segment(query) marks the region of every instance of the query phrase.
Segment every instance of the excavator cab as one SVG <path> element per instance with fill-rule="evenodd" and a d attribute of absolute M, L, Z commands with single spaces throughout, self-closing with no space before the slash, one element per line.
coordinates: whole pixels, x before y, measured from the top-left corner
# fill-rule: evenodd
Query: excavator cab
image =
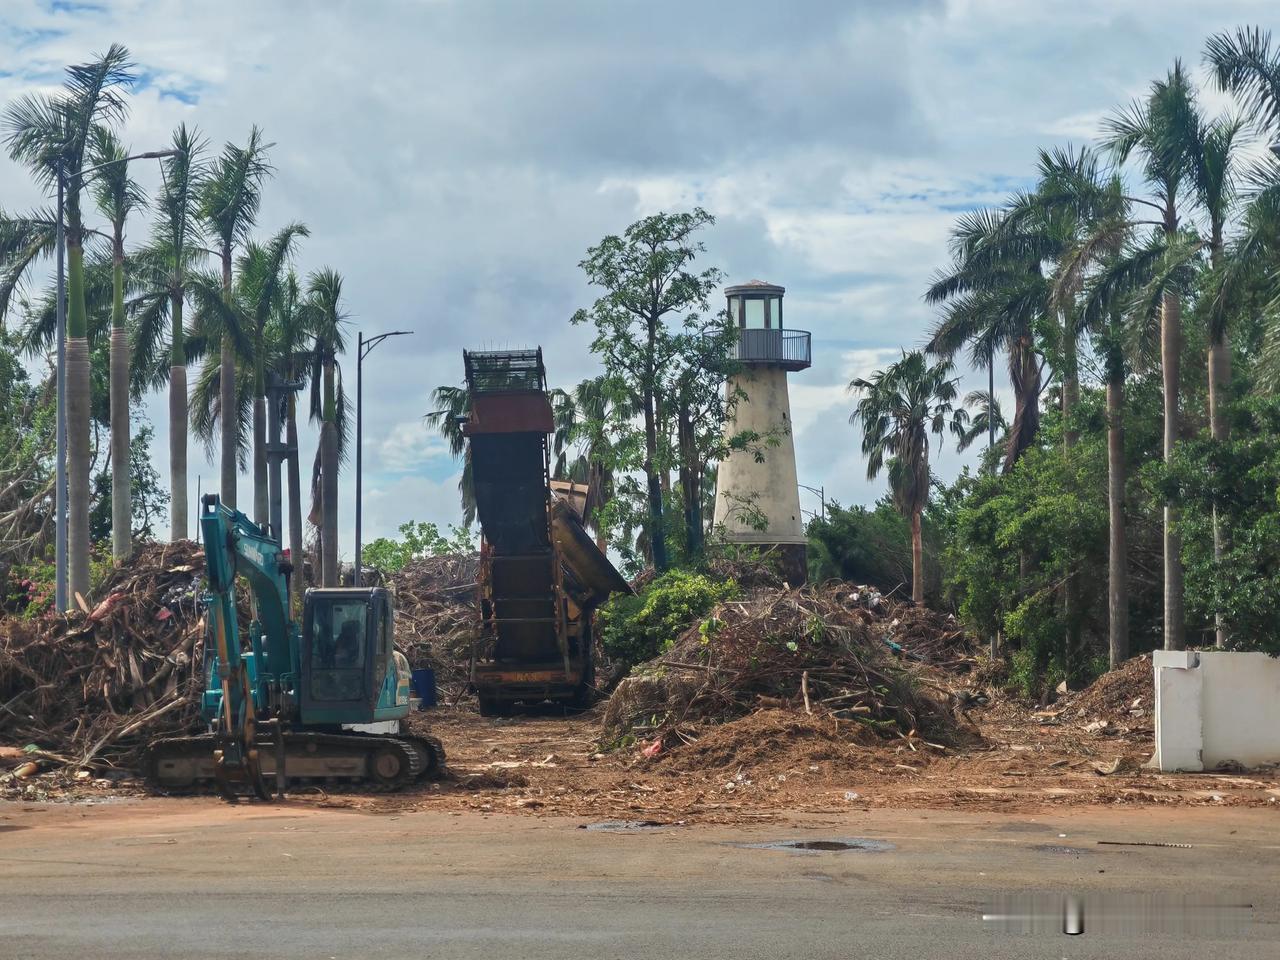
<path fill-rule="evenodd" d="M 313 588 L 305 593 L 300 655 L 301 677 L 299 697 L 303 725 L 366 724 L 403 718 L 407 713 L 409 700 L 407 661 L 394 653 L 394 614 L 390 593 L 382 588 Z"/>

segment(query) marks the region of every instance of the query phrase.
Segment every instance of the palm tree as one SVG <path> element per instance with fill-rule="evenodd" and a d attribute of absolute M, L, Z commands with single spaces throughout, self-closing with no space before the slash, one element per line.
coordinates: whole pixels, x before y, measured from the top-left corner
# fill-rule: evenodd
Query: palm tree
<path fill-rule="evenodd" d="M 212 168 L 200 194 L 199 214 L 216 246 L 221 265 L 221 284 L 223 295 L 229 301 L 232 296 L 232 270 L 234 249 L 248 240 L 248 232 L 255 222 L 260 203 L 262 183 L 272 170 L 266 159 L 266 152 L 270 145 L 263 143 L 261 130 L 254 126 L 244 147 L 228 143 Z M 220 486 L 222 501 L 235 508 L 239 452 L 235 420 L 223 416 L 221 423 Z M 236 348 L 231 332 L 224 332 L 220 350 L 221 373 L 219 379 L 222 409 L 231 409 L 236 406 L 235 387 Z M 255 519 L 265 521 L 266 489 L 265 463 L 261 475 L 255 463 Z"/>
<path fill-rule="evenodd" d="M 448 445 L 452 456 L 463 459 L 463 471 L 458 483 L 458 487 L 465 526 L 469 526 L 476 519 L 476 503 L 470 457 L 461 423 L 470 412 L 469 395 L 466 389 L 458 386 L 445 385 L 435 388 L 432 393 L 432 400 L 436 408 L 424 416 L 425 425 L 438 432 Z M 561 435 L 557 430 L 557 438 Z"/>
<path fill-rule="evenodd" d="M 1050 242 L 1033 218 L 1013 217 L 1009 209 L 976 211 L 960 218 L 952 234 L 952 269 L 935 277 L 926 293 L 926 301 L 944 305 L 943 317 L 934 329 L 926 350 L 950 360 L 968 343 L 973 364 L 980 368 L 989 367 L 996 353 L 1006 351 L 1015 407 L 1013 420 L 1007 433 L 1003 470 L 1008 472 L 1034 440 L 1040 425 L 1039 397 L 1041 392 L 1042 366 L 1035 329 L 1048 306 L 1050 287 L 1042 267 Z"/>
<path fill-rule="evenodd" d="M 310 274 L 307 290 L 307 306 L 314 343 L 311 378 L 312 390 L 312 417 L 320 419 L 321 433 L 317 460 L 320 501 L 320 544 L 321 550 L 320 581 L 323 586 L 338 585 L 338 476 L 346 429 L 345 405 L 337 359 L 345 350 L 344 328 L 347 317 L 342 305 L 342 277 L 333 269 L 325 268 Z"/>
<path fill-rule="evenodd" d="M 964 397 L 964 407 L 971 412 L 969 424 L 957 444 L 958 452 L 964 452 L 984 435 L 990 438 L 1007 432 L 1008 424 L 1005 418 L 998 398 L 988 390 L 973 390 Z M 994 444 L 989 440 L 988 450 Z"/>
<path fill-rule="evenodd" d="M 903 353 L 902 358 L 869 379 L 856 378 L 847 386 L 850 392 L 862 395 L 849 421 L 862 427 L 862 450 L 868 457 L 867 479 L 874 479 L 887 467 L 894 500 L 901 513 L 910 520 L 912 543 L 912 598 L 917 605 L 925 602 L 921 518 L 928 501 L 931 477 L 929 467 L 929 433 L 940 437 L 948 431 L 957 438 L 964 436 L 968 414 L 956 405 L 958 377 L 953 377 L 953 363 L 944 359 L 930 367 L 923 352 Z"/>
<path fill-rule="evenodd" d="M 310 234 L 303 224 L 293 223 L 280 230 L 265 247 L 249 241 L 238 262 L 239 276 L 233 286 L 233 296 L 229 305 L 236 315 L 224 320 L 241 330 L 250 352 L 240 359 L 251 372 L 252 408 L 252 454 L 255 482 L 255 519 L 262 523 L 268 519 L 266 437 L 266 391 L 270 352 L 267 340 L 267 324 L 276 310 L 290 259 L 297 240 Z M 209 305 L 219 308 L 212 299 Z"/>
<path fill-rule="evenodd" d="M 130 178 L 126 160 L 127 152 L 115 136 L 105 127 L 97 127 L 92 145 L 93 165 L 106 165 L 93 184 L 93 192 L 99 211 L 111 222 L 112 292 L 110 357 L 110 434 L 112 474 L 112 553 L 114 562 L 119 564 L 131 554 L 132 539 L 131 534 L 132 499 L 131 494 L 129 401 L 130 397 L 129 338 L 125 322 L 125 269 L 124 234 L 127 218 L 133 211 L 145 205 L 145 199 L 137 183 Z"/>
<path fill-rule="evenodd" d="M 198 131 L 181 123 L 171 136 L 175 155 L 161 163 L 162 187 L 157 203 L 159 214 L 148 249 L 137 255 L 132 275 L 131 308 L 134 313 L 134 369 L 148 372 L 151 385 L 169 387 L 169 441 L 171 540 L 181 540 L 190 537 L 187 485 L 188 395 L 188 340 L 183 311 L 188 297 L 187 277 L 202 261 L 197 200 L 202 191 L 206 174 L 202 156 L 207 144 Z"/>
<path fill-rule="evenodd" d="M 1205 61 L 1210 68 L 1219 88 L 1236 95 L 1260 124 L 1271 129 L 1280 126 L 1280 46 L 1272 47 L 1270 32 L 1256 27 L 1238 28 L 1234 34 L 1222 33 L 1213 36 L 1206 42 Z"/>
<path fill-rule="evenodd" d="M 190 293 L 197 307 L 196 329 L 209 341 L 231 342 L 235 350 L 237 377 L 232 385 L 236 404 L 230 426 L 239 463 L 251 446 L 255 462 L 261 462 L 265 474 L 266 392 L 268 372 L 275 363 L 269 325 L 279 309 L 288 275 L 288 262 L 297 239 L 309 233 L 303 225 L 291 224 L 277 233 L 265 246 L 250 240 L 237 260 L 235 278 L 230 299 L 224 295 L 218 277 L 196 273 L 190 280 Z M 216 439 L 226 438 L 228 428 L 223 418 L 222 359 L 220 354 L 211 358 L 202 370 L 191 401 L 193 426 L 212 451 Z M 253 431 L 251 438 L 246 431 L 251 420 Z"/>
<path fill-rule="evenodd" d="M 1280 128 L 1280 48 L 1272 49 L 1270 33 L 1253 27 L 1213 36 L 1206 42 L 1205 59 L 1219 88 L 1238 97 L 1263 128 Z M 1224 248 L 1222 227 L 1232 195 L 1235 138 L 1244 124 L 1238 119 L 1226 119 L 1215 124 L 1206 136 L 1195 167 L 1197 188 L 1211 224 L 1210 257 L 1215 269 L 1221 270 Z M 1209 382 L 1211 435 L 1221 444 L 1229 438 L 1229 426 L 1221 394 L 1229 388 L 1231 377 L 1231 352 L 1226 329 L 1226 311 L 1214 308 L 1210 314 Z M 1214 508 L 1214 562 L 1221 564 L 1227 542 Z M 1219 614 L 1215 614 L 1217 646 L 1226 646 L 1227 636 Z"/>
<path fill-rule="evenodd" d="M 22 287 L 30 267 L 39 259 L 54 254 L 56 241 L 56 213 L 51 210 L 36 210 L 23 215 L 9 215 L 0 209 L 0 334 L 7 331 L 6 319 L 14 293 Z"/>
<path fill-rule="evenodd" d="M 1227 116 L 1207 125 L 1192 156 L 1192 175 L 1199 203 L 1208 218 L 1210 230 L 1208 245 L 1210 266 L 1217 275 L 1224 269 L 1226 221 L 1235 199 L 1236 169 L 1239 164 L 1240 136 L 1245 124 L 1239 116 Z M 1229 423 L 1225 407 L 1231 381 L 1231 351 L 1225 313 L 1210 310 L 1209 314 L 1208 379 L 1209 413 L 1211 436 L 1215 443 L 1224 444 L 1229 438 Z M 1213 508 L 1214 563 L 1221 565 L 1226 546 L 1216 504 Z M 1215 640 L 1218 647 L 1226 647 L 1227 635 L 1220 611 L 1215 611 Z"/>
<path fill-rule="evenodd" d="M 553 435 L 553 453 L 556 458 L 554 476 L 583 484 L 586 488 L 583 522 L 595 532 L 597 545 L 603 552 L 607 547 L 607 529 L 602 511 L 614 496 L 612 461 L 613 457 L 609 423 L 612 415 L 612 403 L 606 392 L 606 379 L 602 376 L 583 380 L 569 393 L 558 389 L 551 391 L 553 412 L 556 429 Z"/>
<path fill-rule="evenodd" d="M 286 383 L 304 381 L 312 364 L 312 339 L 309 324 L 309 313 L 304 307 L 297 277 L 291 270 L 283 279 L 268 328 L 268 339 L 271 370 Z M 297 401 L 295 391 L 285 393 L 282 412 L 286 433 L 286 443 L 295 453 L 287 460 L 287 480 L 289 507 L 288 530 L 290 555 L 298 566 L 291 583 L 295 608 L 301 610 L 305 587 L 303 572 L 303 534 L 301 500 L 300 467 L 297 454 L 298 444 Z"/>
<path fill-rule="evenodd" d="M 84 228 L 81 205 L 82 177 L 86 152 L 96 128 L 123 122 L 127 106 L 120 89 L 133 83 L 132 63 L 125 47 L 114 43 L 105 54 L 90 62 L 68 67 L 62 89 L 56 94 L 31 94 L 18 99 L 5 110 L 6 141 L 11 159 L 26 164 L 44 186 L 55 186 L 60 176 L 66 184 L 65 233 L 67 255 L 66 406 L 68 449 L 68 596 L 72 600 L 89 592 L 89 556 L 90 378 L 84 282 Z"/>
<path fill-rule="evenodd" d="M 1152 191 L 1155 199 L 1138 201 L 1158 211 L 1165 242 L 1174 245 L 1180 228 L 1180 200 L 1184 185 L 1194 186 L 1194 150 L 1202 138 L 1203 124 L 1191 84 L 1179 61 L 1163 80 L 1154 82 L 1147 98 L 1107 119 L 1105 144 L 1122 164 L 1136 153 L 1141 156 L 1143 177 Z M 1168 463 L 1178 439 L 1180 394 L 1181 299 L 1173 289 L 1166 289 L 1161 293 L 1160 324 L 1161 362 L 1164 397 L 1163 457 Z M 1167 500 L 1164 506 L 1164 648 L 1176 650 L 1185 649 L 1183 566 L 1176 508 Z"/>

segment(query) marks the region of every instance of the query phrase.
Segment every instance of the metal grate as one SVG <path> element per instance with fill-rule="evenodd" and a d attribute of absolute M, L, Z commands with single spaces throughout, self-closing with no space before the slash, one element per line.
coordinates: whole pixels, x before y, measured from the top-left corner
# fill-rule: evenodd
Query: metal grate
<path fill-rule="evenodd" d="M 546 377 L 540 348 L 533 350 L 507 351 L 464 351 L 464 361 L 466 380 L 471 395 L 525 391 L 546 392 Z"/>

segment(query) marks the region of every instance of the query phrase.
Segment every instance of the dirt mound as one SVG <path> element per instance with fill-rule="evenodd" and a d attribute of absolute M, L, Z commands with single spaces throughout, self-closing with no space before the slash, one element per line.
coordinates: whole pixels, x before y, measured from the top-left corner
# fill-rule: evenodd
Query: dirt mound
<path fill-rule="evenodd" d="M 1151 716 L 1154 708 L 1154 677 L 1151 654 L 1145 654 L 1126 661 L 1119 669 L 1105 674 L 1088 687 L 1071 696 L 1061 707 L 1088 719 L 1125 720 L 1138 716 Z"/>
<path fill-rule="evenodd" d="M 966 737 L 943 699 L 913 673 L 888 639 L 882 614 L 868 607 L 858 590 L 842 585 L 823 585 L 796 590 L 758 589 L 745 598 L 720 604 L 708 618 L 686 630 L 663 656 L 640 666 L 617 687 L 603 714 L 606 737 L 633 733 L 647 738 L 655 734 L 672 744 L 707 723 L 728 723 L 760 709 L 784 707 L 855 724 L 883 739 L 918 737 L 949 744 Z"/>
<path fill-rule="evenodd" d="M 708 728 L 693 742 L 680 745 L 657 757 L 654 769 L 669 772 L 741 771 L 757 775 L 783 773 L 791 769 L 807 771 L 810 766 L 824 766 L 828 772 L 859 767 L 874 753 L 879 739 L 860 725 L 842 721 L 829 715 L 817 716 L 774 708 L 757 711 L 739 719 Z"/>
<path fill-rule="evenodd" d="M 87 613 L 49 614 L 30 620 L 9 617 L 0 628 L 0 702 L 5 705 L 4 741 L 19 745 L 34 744 L 40 752 L 33 754 L 42 764 L 97 769 L 132 766 L 143 744 L 156 736 L 186 731 L 198 724 L 198 701 L 203 679 L 198 675 L 203 632 L 196 605 L 205 562 L 200 547 L 188 540 L 172 544 L 141 544 L 131 560 L 111 572 L 96 594 L 103 598 Z"/>

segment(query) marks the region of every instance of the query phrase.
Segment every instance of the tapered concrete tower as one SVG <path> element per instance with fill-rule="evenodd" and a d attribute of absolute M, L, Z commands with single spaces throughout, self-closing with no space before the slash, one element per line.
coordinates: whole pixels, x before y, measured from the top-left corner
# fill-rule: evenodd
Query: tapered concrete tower
<path fill-rule="evenodd" d="M 747 430 L 778 437 L 777 446 L 764 446 L 762 463 L 752 451 L 736 451 L 719 466 L 714 517 L 717 532 L 729 542 L 775 548 L 785 576 L 793 586 L 807 580 L 806 541 L 800 507 L 786 374 L 808 368 L 811 364 L 810 332 L 783 328 L 783 287 L 756 280 L 725 288 L 730 314 L 740 328 L 736 355 L 744 369 L 726 385 L 729 392 L 739 389 L 747 396 L 737 404 L 734 416 L 726 426 L 726 437 Z"/>

